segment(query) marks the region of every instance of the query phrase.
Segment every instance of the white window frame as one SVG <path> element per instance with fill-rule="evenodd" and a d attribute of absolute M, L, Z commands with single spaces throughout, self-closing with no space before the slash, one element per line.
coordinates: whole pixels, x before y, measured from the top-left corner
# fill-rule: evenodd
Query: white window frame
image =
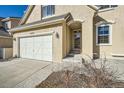
<path fill-rule="evenodd" d="M 117 6 L 113 5 L 106 5 L 109 6 L 101 9 L 102 10 L 103 9 L 112 8 L 119 7 L 116 5 Z M 104 4 L 103 6 L 105 6 Z"/>
<path fill-rule="evenodd" d="M 103 23 L 101 24 L 97 24 L 96 27 L 96 45 L 97 45 L 100 46 L 98 45 L 103 46 L 112 45 L 112 24 L 108 23 Z M 98 43 L 98 27 L 103 26 L 107 26 L 105 25 L 109 26 L 109 43 Z"/>
<path fill-rule="evenodd" d="M 54 13 L 51 15 L 43 16 L 43 7 L 50 6 L 48 5 L 42 5 L 42 19 L 48 18 L 55 15 L 55 4 L 54 7 Z"/>
<path fill-rule="evenodd" d="M 112 7 L 112 5 L 109 5 L 109 7 L 108 8 L 99 9 L 98 12 L 105 12 L 106 11 L 114 10 L 116 7 Z M 118 6 L 117 7 L 118 7 Z"/>

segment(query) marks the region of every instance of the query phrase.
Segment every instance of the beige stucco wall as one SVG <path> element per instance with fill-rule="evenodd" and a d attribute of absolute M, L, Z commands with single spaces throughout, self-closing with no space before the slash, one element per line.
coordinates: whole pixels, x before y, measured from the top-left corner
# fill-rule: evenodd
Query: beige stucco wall
<path fill-rule="evenodd" d="M 99 58 L 109 57 L 110 58 L 111 57 L 112 49 L 112 45 L 98 45 L 96 42 L 96 25 L 94 25 L 100 21 L 98 19 L 94 19 L 94 23 L 93 34 L 93 49 L 94 57 L 98 57 L 96 58 L 101 57 Z"/>
<path fill-rule="evenodd" d="M 62 39 L 63 39 L 62 35 L 63 31 L 62 32 L 62 27 L 59 23 L 59 25 L 55 25 L 51 27 L 52 26 L 48 27 L 35 29 L 30 30 L 21 32 L 22 33 L 15 33 L 13 36 L 13 38 L 17 38 L 16 39 L 13 44 L 13 50 L 14 48 L 13 53 L 14 58 L 15 56 L 19 57 L 19 37 L 25 37 L 32 36 L 36 36 L 44 33 L 45 35 L 46 32 L 50 32 L 53 31 L 52 37 L 53 35 L 53 42 L 52 40 L 53 44 L 52 47 L 53 45 L 53 62 L 62 62 L 63 55 L 62 52 L 63 54 L 62 49 Z M 59 38 L 56 37 L 56 35 L 58 32 Z"/>
<path fill-rule="evenodd" d="M 124 54 L 124 44 L 123 40 L 124 30 L 123 32 L 124 26 L 123 27 L 124 22 L 124 18 L 123 20 L 124 12 L 124 6 L 120 6 L 112 10 L 103 12 L 99 12 L 98 15 L 101 18 L 97 19 L 95 16 L 94 18 L 95 10 L 92 9 L 85 5 L 56 5 L 55 8 L 55 15 L 59 15 L 64 14 L 70 12 L 75 21 L 77 20 L 81 22 L 82 26 L 81 29 L 82 27 L 82 56 L 84 55 L 88 55 L 92 57 L 93 53 L 101 54 L 102 58 L 104 55 L 110 58 L 112 55 L 110 54 Z M 32 32 L 39 34 L 43 32 L 45 32 L 53 30 L 58 32 L 60 37 L 59 39 L 54 38 L 56 37 L 55 32 L 53 35 L 53 48 L 54 56 L 53 54 L 54 61 L 59 61 L 69 53 L 70 49 L 72 49 L 73 38 L 71 37 L 72 35 L 72 33 L 68 26 L 64 23 L 63 22 L 62 26 L 57 26 L 35 29 L 27 32 L 25 31 L 22 33 L 16 33 L 14 34 L 14 38 L 16 38 L 16 41 L 14 41 L 14 54 L 12 55 L 19 55 L 18 50 L 19 43 L 18 42 L 18 37 L 25 35 L 26 36 L 30 35 L 31 31 Z M 96 43 L 96 29 L 95 24 L 102 20 L 105 20 L 112 23 L 112 45 L 106 46 L 97 46 Z M 33 10 L 31 14 L 27 20 L 25 24 L 30 23 L 37 21 L 40 21 L 42 17 L 41 11 L 41 7 L 40 5 L 36 5 Z"/>
<path fill-rule="evenodd" d="M 41 5 L 35 5 L 34 9 L 33 10 L 28 18 L 26 22 L 26 24 L 29 23 L 37 21 L 40 21 L 41 19 Z"/>
<path fill-rule="evenodd" d="M 7 59 L 12 58 L 13 50 L 13 48 L 0 48 L 0 58 L 5 59 Z"/>
<path fill-rule="evenodd" d="M 72 49 L 72 40 L 73 40 L 72 36 L 72 32 L 70 28 L 69 27 L 68 25 L 66 28 L 66 35 L 67 33 L 66 38 L 67 36 L 66 43 L 67 45 L 66 50 L 66 54 L 68 54 Z"/>
<path fill-rule="evenodd" d="M 56 5 L 55 8 L 55 15 L 61 15 L 70 12 L 75 21 L 79 20 L 82 24 L 82 43 L 82 55 L 86 54 L 91 56 L 92 58 L 93 50 L 93 22 L 94 10 L 85 5 Z M 72 48 L 72 39 L 74 39 L 70 36 L 72 36 L 72 32 L 71 31 L 65 23 L 65 22 L 62 24 L 63 28 L 61 27 L 57 27 L 47 28 L 47 27 L 43 29 L 44 28 L 37 30 L 32 30 L 33 32 L 41 34 L 40 33 L 45 31 L 47 31 L 46 32 L 53 29 L 54 31 L 58 31 L 60 38 L 59 39 L 55 39 L 55 33 L 53 36 L 53 50 L 55 50 L 54 53 L 53 58 L 55 59 L 52 61 L 59 61 L 59 63 L 62 59 L 62 58 L 66 56 Z M 36 5 L 33 10 L 29 17 L 28 18 L 25 24 L 34 22 L 36 21 L 40 21 L 42 17 L 41 10 L 41 6 L 37 5 Z M 20 33 L 16 33 L 14 34 L 14 38 L 16 38 L 16 42 L 15 40 L 13 46 L 14 49 L 13 56 L 17 55 L 18 57 L 19 55 L 19 50 L 17 49 L 19 44 L 17 39 L 22 35 L 28 36 L 31 32 L 32 31 L 28 32 L 24 31 L 26 32 Z"/>
<path fill-rule="evenodd" d="M 13 52 L 13 48 L 3 48 L 3 59 L 7 59 L 12 58 Z"/>
<path fill-rule="evenodd" d="M 92 14 L 94 10 L 90 8 L 86 5 L 56 5 L 55 8 L 55 15 L 59 15 L 63 14 L 68 13 L 70 12 L 72 15 L 74 19 L 85 20 L 88 16 L 92 16 L 90 15 Z"/>
<path fill-rule="evenodd" d="M 4 38 L 0 37 L 0 47 L 3 48 L 12 48 L 13 45 L 12 40 L 13 42 L 12 38 Z"/>
<path fill-rule="evenodd" d="M 123 19 L 124 15 L 124 6 L 119 6 L 115 11 L 115 24 L 113 30 L 113 42 L 112 53 L 115 54 L 123 54 L 124 56 L 124 17 Z"/>
<path fill-rule="evenodd" d="M 123 40 L 124 40 L 123 36 L 124 34 L 124 29 L 123 31 L 124 27 L 123 25 L 124 23 L 124 18 L 123 20 L 124 12 L 124 6 L 118 6 L 118 7 L 112 10 L 103 12 L 99 12 L 98 15 L 102 18 L 100 19 L 95 19 L 95 20 L 94 24 L 96 24 L 98 22 L 101 20 L 105 20 L 112 23 L 111 26 L 112 24 L 112 45 L 96 45 L 96 38 L 95 33 L 96 35 L 96 30 L 95 25 L 94 26 L 94 53 L 97 53 L 102 55 L 99 55 L 103 57 L 104 55 L 109 58 L 113 58 L 112 55 L 113 54 L 120 54 L 124 55 L 124 44 Z"/>
<path fill-rule="evenodd" d="M 86 54 L 92 57 L 93 51 L 93 19 L 94 13 L 95 11 L 87 6 L 83 5 L 56 5 L 55 8 L 55 15 L 59 15 L 64 14 L 70 12 L 75 21 L 77 20 L 81 22 L 83 22 L 82 24 L 82 28 L 81 26 L 82 30 L 82 55 Z M 67 51 L 69 50 L 69 46 L 67 44 Z M 71 41 L 66 41 L 69 42 Z"/>
<path fill-rule="evenodd" d="M 82 23 L 82 53 L 85 55 L 89 55 L 92 59 L 93 55 L 93 13 L 91 17 L 90 15 L 84 23 Z"/>

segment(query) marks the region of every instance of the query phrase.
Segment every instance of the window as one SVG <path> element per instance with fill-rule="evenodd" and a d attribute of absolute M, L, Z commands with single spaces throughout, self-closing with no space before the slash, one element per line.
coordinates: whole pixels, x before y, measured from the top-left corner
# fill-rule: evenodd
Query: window
<path fill-rule="evenodd" d="M 97 27 L 97 31 L 96 29 L 97 33 L 96 37 L 97 43 L 97 44 L 106 45 L 110 45 L 111 43 L 111 25 L 109 24 L 103 24 L 98 26 Z"/>
<path fill-rule="evenodd" d="M 10 24 L 7 22 L 3 22 L 3 25 L 6 30 L 10 29 L 9 28 L 8 25 Z"/>
<path fill-rule="evenodd" d="M 43 5 L 42 8 L 42 13 L 43 15 L 41 16 L 45 17 L 53 15 L 55 12 L 55 6 L 53 5 Z"/>
<path fill-rule="evenodd" d="M 103 9 L 110 8 L 114 8 L 118 6 L 116 5 L 95 5 L 100 8 L 98 9 Z"/>

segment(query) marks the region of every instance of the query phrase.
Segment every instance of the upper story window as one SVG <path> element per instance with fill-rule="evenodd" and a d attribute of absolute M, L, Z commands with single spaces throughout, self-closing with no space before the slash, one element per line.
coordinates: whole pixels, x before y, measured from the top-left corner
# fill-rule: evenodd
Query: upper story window
<path fill-rule="evenodd" d="M 113 8 L 117 7 L 117 5 L 97 5 L 96 6 L 100 8 L 98 9 L 102 9 Z"/>
<path fill-rule="evenodd" d="M 111 45 L 112 41 L 111 39 L 112 35 L 112 33 L 111 29 L 112 31 L 111 26 L 110 24 L 100 24 L 102 25 L 98 25 L 96 31 L 96 40 L 97 44 L 102 45 Z"/>
<path fill-rule="evenodd" d="M 49 16 L 54 15 L 55 11 L 55 6 L 53 5 L 43 5 L 42 8 L 42 16 L 45 17 Z"/>
<path fill-rule="evenodd" d="M 7 22 L 3 22 L 3 25 L 6 30 L 10 29 L 9 28 L 9 23 Z"/>

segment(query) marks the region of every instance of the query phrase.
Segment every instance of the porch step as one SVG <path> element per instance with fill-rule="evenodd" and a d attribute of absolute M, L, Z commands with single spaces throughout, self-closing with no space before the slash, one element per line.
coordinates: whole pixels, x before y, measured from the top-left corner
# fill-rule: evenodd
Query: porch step
<path fill-rule="evenodd" d="M 64 62 L 81 62 L 81 55 L 79 54 L 73 54 L 73 56 L 70 55 L 64 58 L 63 61 Z"/>
<path fill-rule="evenodd" d="M 68 53 L 67 57 L 73 57 L 78 54 L 80 54 L 80 50 L 79 49 L 77 50 L 71 50 L 69 54 Z"/>
<path fill-rule="evenodd" d="M 66 56 L 69 57 L 74 57 L 74 53 L 70 53 Z"/>
<path fill-rule="evenodd" d="M 70 53 L 76 54 L 80 54 L 80 49 L 73 49 L 75 50 L 71 50 Z"/>

